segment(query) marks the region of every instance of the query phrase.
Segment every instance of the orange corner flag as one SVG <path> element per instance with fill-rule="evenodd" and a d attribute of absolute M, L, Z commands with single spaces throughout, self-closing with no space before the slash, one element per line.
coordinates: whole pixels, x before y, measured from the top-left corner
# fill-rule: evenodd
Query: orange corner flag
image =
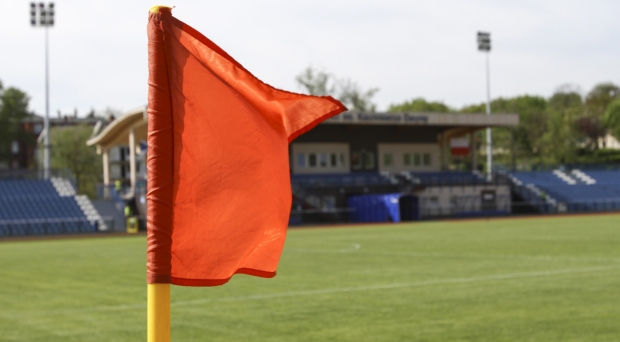
<path fill-rule="evenodd" d="M 173 17 L 169 7 L 159 7 L 149 13 L 148 32 L 149 78 L 148 111 L 148 155 L 147 280 L 148 284 L 165 283 L 189 286 L 212 286 L 224 284 L 237 272 L 262 277 L 273 277 L 283 248 L 292 200 L 289 170 L 288 143 L 324 120 L 347 109 L 332 97 L 315 97 L 278 90 L 260 81 L 218 46 L 191 27 Z"/>

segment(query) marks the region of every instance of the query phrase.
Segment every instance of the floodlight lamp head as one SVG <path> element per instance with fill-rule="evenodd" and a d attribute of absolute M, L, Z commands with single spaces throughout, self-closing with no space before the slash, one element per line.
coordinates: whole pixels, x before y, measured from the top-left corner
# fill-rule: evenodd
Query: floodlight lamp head
<path fill-rule="evenodd" d="M 477 33 L 477 37 L 478 47 L 479 51 L 483 51 L 488 52 L 491 50 L 491 46 L 490 33 L 486 32 L 479 32 Z"/>
<path fill-rule="evenodd" d="M 54 24 L 54 13 L 55 15 L 54 8 L 54 3 L 52 2 L 48 4 L 48 15 L 47 26 L 53 26 Z"/>
<path fill-rule="evenodd" d="M 43 2 L 36 3 L 31 1 L 30 6 L 30 21 L 32 26 L 43 26 L 48 27 L 54 25 L 55 5 L 53 2 L 48 3 L 47 5 Z"/>
<path fill-rule="evenodd" d="M 35 3 L 31 1 L 30 6 L 30 21 L 32 26 L 36 26 L 36 10 L 37 8 Z"/>
<path fill-rule="evenodd" d="M 46 26 L 47 22 L 47 12 L 45 8 L 43 7 L 40 8 L 39 19 L 39 25 L 42 26 Z"/>

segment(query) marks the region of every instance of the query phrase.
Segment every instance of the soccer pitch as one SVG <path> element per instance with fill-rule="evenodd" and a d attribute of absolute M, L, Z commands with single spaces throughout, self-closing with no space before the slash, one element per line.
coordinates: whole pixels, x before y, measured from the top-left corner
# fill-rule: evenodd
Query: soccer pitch
<path fill-rule="evenodd" d="M 620 215 L 600 215 L 457 221 L 290 230 L 277 275 L 274 279 L 261 279 L 238 274 L 226 285 L 214 288 L 172 287 L 172 341 L 616 341 L 620 340 Z M 146 341 L 145 236 L 0 242 L 0 341 Z"/>

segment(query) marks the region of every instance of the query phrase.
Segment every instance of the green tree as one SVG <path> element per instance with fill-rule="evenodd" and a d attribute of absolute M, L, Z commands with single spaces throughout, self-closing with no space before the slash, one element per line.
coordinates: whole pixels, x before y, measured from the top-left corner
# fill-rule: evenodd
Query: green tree
<path fill-rule="evenodd" d="M 573 89 L 564 86 L 559 88 L 548 101 L 547 112 L 547 118 L 548 118 L 546 130 L 541 137 L 539 145 L 542 151 L 541 156 L 541 161 L 552 164 L 559 163 L 568 163 L 576 161 L 577 149 L 579 141 L 579 134 L 577 130 L 576 120 L 583 112 L 584 104 L 581 95 Z"/>
<path fill-rule="evenodd" d="M 519 115 L 520 124 L 515 128 L 494 128 L 492 131 L 494 150 L 505 151 L 498 156 L 498 161 L 504 163 L 508 164 L 509 151 L 513 150 L 511 144 L 514 144 L 515 157 L 523 161 L 540 159 L 541 151 L 541 143 L 540 139 L 546 131 L 548 119 L 547 106 L 547 102 L 545 98 L 537 96 L 525 95 L 512 98 L 500 98 L 496 99 L 491 102 L 491 113 L 515 113 Z M 486 113 L 486 103 L 467 106 L 461 109 L 461 112 L 468 113 Z M 480 141 L 486 141 L 486 134 L 483 132 L 478 132 L 478 137 Z"/>
<path fill-rule="evenodd" d="M 334 97 L 341 101 L 349 110 L 369 112 L 374 112 L 376 109 L 376 104 L 373 103 L 372 98 L 378 92 L 378 88 L 373 88 L 366 90 L 362 89 L 357 83 L 349 79 L 339 79 L 333 74 L 317 70 L 310 66 L 301 73 L 297 75 L 295 79 L 299 86 L 307 93 L 311 95 L 321 96 L 325 96 L 329 95 Z"/>
<path fill-rule="evenodd" d="M 334 95 L 336 90 L 335 83 L 335 78 L 333 75 L 323 71 L 317 70 L 310 66 L 301 73 L 297 75 L 295 79 L 299 86 L 303 88 L 309 95 L 321 96 Z"/>
<path fill-rule="evenodd" d="M 7 163 L 10 157 L 10 147 L 12 142 L 16 140 L 28 143 L 32 143 L 30 137 L 20 126 L 21 121 L 31 115 L 28 108 L 30 98 L 27 94 L 17 88 L 11 87 L 4 89 L 0 81 L 0 163 Z"/>
<path fill-rule="evenodd" d="M 606 110 L 608 105 L 616 98 L 620 97 L 620 88 L 616 85 L 612 83 L 600 83 L 595 86 L 586 96 L 585 105 L 586 115 L 594 117 L 602 118 Z"/>
<path fill-rule="evenodd" d="M 85 194 L 92 198 L 96 192 L 96 186 L 101 180 L 102 164 L 101 159 L 97 154 L 95 148 L 87 146 L 86 141 L 92 136 L 92 128 L 86 125 L 53 128 L 50 135 L 52 147 L 51 163 L 53 168 L 64 169 L 68 169 L 75 175 L 78 191 L 80 193 Z"/>
<path fill-rule="evenodd" d="M 617 98 L 611 102 L 607 107 L 606 111 L 604 115 L 603 120 L 605 126 L 616 139 L 620 140 L 620 98 Z"/>
<path fill-rule="evenodd" d="M 338 81 L 338 89 L 337 98 L 350 110 L 366 112 L 376 112 L 376 105 L 372 101 L 372 97 L 378 92 L 379 88 L 373 88 L 366 90 L 361 89 L 358 84 L 348 79 Z"/>
<path fill-rule="evenodd" d="M 616 85 L 612 83 L 599 83 L 587 94 L 585 102 L 585 112 L 583 118 L 578 119 L 578 129 L 588 140 L 588 145 L 593 149 L 599 149 L 599 138 L 603 138 L 606 133 L 606 130 L 604 126 L 603 118 L 608 106 L 612 101 L 620 96 L 620 88 Z"/>
<path fill-rule="evenodd" d="M 421 97 L 419 98 L 415 98 L 409 101 L 404 102 L 399 104 L 394 104 L 390 105 L 388 111 L 393 112 L 438 112 L 442 113 L 453 112 L 453 110 L 442 102 L 430 102 Z"/>

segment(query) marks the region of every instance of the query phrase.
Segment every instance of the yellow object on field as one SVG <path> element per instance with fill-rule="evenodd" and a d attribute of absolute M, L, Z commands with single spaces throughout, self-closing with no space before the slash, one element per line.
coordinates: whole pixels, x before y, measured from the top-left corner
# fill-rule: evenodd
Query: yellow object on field
<path fill-rule="evenodd" d="M 139 229 L 139 221 L 137 217 L 128 217 L 126 220 L 126 229 L 127 233 L 137 233 Z"/>
<path fill-rule="evenodd" d="M 147 342 L 170 342 L 170 284 L 147 284 Z"/>

